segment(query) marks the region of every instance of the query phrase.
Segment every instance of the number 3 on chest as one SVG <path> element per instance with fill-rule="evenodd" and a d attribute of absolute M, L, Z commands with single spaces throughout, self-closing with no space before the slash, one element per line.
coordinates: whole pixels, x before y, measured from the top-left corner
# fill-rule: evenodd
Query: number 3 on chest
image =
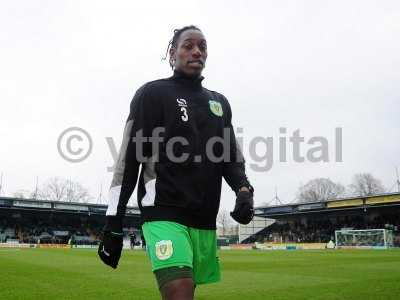
<path fill-rule="evenodd" d="M 187 108 L 187 104 L 186 100 L 181 98 L 182 99 L 177 98 L 179 99 L 176 99 L 179 107 L 180 107 L 180 111 L 182 112 L 182 116 L 181 117 L 182 121 L 187 122 L 188 120 Z"/>
<path fill-rule="evenodd" d="M 186 107 L 181 107 L 181 110 L 183 114 L 181 117 L 181 118 L 184 122 L 188 121 L 188 118 L 187 111 Z"/>

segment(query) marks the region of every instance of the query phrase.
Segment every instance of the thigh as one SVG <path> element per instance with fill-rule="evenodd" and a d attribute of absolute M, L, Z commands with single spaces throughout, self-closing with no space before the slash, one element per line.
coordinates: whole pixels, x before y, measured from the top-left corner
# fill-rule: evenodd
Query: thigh
<path fill-rule="evenodd" d="M 164 285 L 160 290 L 162 297 L 163 300 L 173 300 L 178 299 L 193 300 L 194 296 L 194 284 L 192 278 L 183 278 L 172 281 L 171 281 Z"/>
<path fill-rule="evenodd" d="M 201 229 L 189 228 L 189 232 L 192 244 L 193 252 L 193 268 L 194 280 L 196 284 L 200 284 L 216 282 L 220 280 L 220 271 L 219 258 L 217 252 L 217 245 L 216 230 L 205 230 Z"/>
<path fill-rule="evenodd" d="M 193 252 L 189 234 L 188 227 L 174 222 L 166 221 L 153 221 L 149 222 L 145 222 L 142 226 L 144 236 L 146 241 L 147 249 L 151 262 L 153 272 L 160 269 L 171 267 L 182 267 L 184 266 L 193 268 Z"/>

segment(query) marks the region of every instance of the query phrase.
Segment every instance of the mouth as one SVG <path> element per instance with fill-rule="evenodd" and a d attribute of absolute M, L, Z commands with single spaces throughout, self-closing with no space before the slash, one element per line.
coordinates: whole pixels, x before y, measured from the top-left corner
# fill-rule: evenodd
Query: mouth
<path fill-rule="evenodd" d="M 189 60 L 188 65 L 195 66 L 201 66 L 201 67 L 205 64 L 200 60 L 193 60 L 195 61 L 190 61 Z"/>

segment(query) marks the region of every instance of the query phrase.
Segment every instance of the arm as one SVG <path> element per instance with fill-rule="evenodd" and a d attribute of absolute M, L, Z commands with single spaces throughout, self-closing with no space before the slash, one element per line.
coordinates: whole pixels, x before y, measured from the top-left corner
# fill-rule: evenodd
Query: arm
<path fill-rule="evenodd" d="M 143 137 L 150 137 L 157 117 L 154 110 L 158 106 L 154 106 L 151 99 L 146 92 L 146 86 L 142 86 L 136 93 L 131 103 L 129 116 L 126 122 L 121 146 L 118 159 L 115 168 L 108 198 L 108 208 L 106 214 L 106 224 L 103 231 L 103 237 L 98 249 L 98 253 L 103 262 L 111 267 L 116 268 L 121 255 L 123 235 L 122 228 L 122 223 L 126 210 L 127 204 L 135 188 L 137 180 L 140 163 L 145 162 L 138 159 L 142 157 L 150 157 L 148 144 L 143 144 L 137 147 L 140 142 L 134 139 L 139 131 Z M 138 153 L 137 149 L 143 149 L 142 153 Z"/>
<path fill-rule="evenodd" d="M 141 87 L 136 93 L 130 105 L 130 112 L 124 128 L 123 138 L 113 176 L 108 196 L 108 208 L 106 214 L 107 218 L 106 229 L 113 231 L 118 231 L 122 230 L 122 220 L 125 213 L 127 204 L 131 195 L 136 185 L 140 163 L 136 158 L 135 147 L 132 138 L 137 130 L 143 126 L 140 116 L 139 106 L 143 106 L 145 95 L 145 87 Z"/>

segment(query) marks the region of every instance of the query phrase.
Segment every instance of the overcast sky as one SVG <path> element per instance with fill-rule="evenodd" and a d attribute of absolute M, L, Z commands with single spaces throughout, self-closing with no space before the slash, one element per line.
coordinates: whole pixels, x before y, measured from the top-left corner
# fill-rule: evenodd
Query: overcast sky
<path fill-rule="evenodd" d="M 34 190 L 37 175 L 41 184 L 51 177 L 59 176 L 78 181 L 88 188 L 96 201 L 103 183 L 103 195 L 107 191 L 112 175 L 106 169 L 114 163 L 105 137 L 112 137 L 119 148 L 130 102 L 135 90 L 147 81 L 170 76 L 171 72 L 167 62 L 161 60 L 174 29 L 191 24 L 199 26 L 207 38 L 209 55 L 204 75 L 204 86 L 224 94 L 232 105 L 234 127 L 243 127 L 244 152 L 248 165 L 256 162 L 250 157 L 247 143 L 256 137 L 274 137 L 274 161 L 271 170 L 259 172 L 248 168 L 248 175 L 256 190 L 255 201 L 257 205 L 272 200 L 276 186 L 282 202 L 292 202 L 300 184 L 316 177 L 328 177 L 345 185 L 349 184 L 353 175 L 358 172 L 369 172 L 380 179 L 388 189 L 395 183 L 395 166 L 400 167 L 400 120 L 400 1 L 392 1 L 120 1 L 2 1 L 0 13 L 0 170 L 3 174 L 3 195 L 11 195 L 19 189 Z M 294 162 L 291 144 L 287 143 L 288 162 L 279 162 L 279 137 L 290 137 L 297 128 L 306 141 L 300 149 L 303 155 L 312 147 L 306 143 L 311 137 L 324 136 L 329 143 L 330 162 Z M 81 127 L 89 133 L 93 142 L 92 154 L 81 163 L 71 163 L 64 160 L 57 151 L 57 140 L 62 131 L 72 126 Z M 343 130 L 343 162 L 335 162 L 335 130 L 338 126 Z M 231 211 L 235 196 L 225 184 L 222 196 L 222 207 Z M 279 127 L 286 127 L 287 134 L 280 134 Z M 259 155 L 266 150 L 259 146 Z M 76 142 L 73 147 L 84 147 Z"/>

